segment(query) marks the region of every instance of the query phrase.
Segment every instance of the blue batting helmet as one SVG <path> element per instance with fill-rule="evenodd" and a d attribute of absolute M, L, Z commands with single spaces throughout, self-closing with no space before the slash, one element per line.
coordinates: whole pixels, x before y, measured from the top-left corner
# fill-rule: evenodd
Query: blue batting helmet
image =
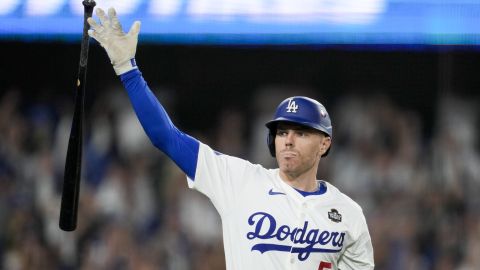
<path fill-rule="evenodd" d="M 300 96 L 295 96 L 286 99 L 280 103 L 276 110 L 275 114 L 272 120 L 266 123 L 266 126 L 269 130 L 269 134 L 267 140 L 268 147 L 272 156 L 275 157 L 275 144 L 274 140 L 276 135 L 276 130 L 278 122 L 287 122 L 309 127 L 322 132 L 331 138 L 332 138 L 332 127 L 330 117 L 324 106 L 319 102 L 311 98 Z M 321 156 L 326 156 L 329 152 L 330 148 Z"/>

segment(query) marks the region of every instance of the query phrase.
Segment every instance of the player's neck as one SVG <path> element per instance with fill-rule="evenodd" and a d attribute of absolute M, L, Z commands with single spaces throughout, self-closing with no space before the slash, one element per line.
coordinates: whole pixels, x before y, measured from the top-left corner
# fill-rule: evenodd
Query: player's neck
<path fill-rule="evenodd" d="M 310 170 L 301 174 L 297 175 L 298 174 L 293 174 L 280 170 L 279 174 L 281 179 L 286 183 L 294 188 L 298 189 L 299 190 L 309 192 L 313 192 L 317 190 L 318 189 L 318 185 L 316 177 L 316 170 Z"/>

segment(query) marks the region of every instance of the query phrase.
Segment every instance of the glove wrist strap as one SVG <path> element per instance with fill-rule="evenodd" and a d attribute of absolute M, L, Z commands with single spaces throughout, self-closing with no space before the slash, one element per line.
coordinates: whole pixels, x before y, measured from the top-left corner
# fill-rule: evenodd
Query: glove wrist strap
<path fill-rule="evenodd" d="M 114 64 L 113 67 L 115 71 L 115 73 L 119 76 L 131 70 L 136 69 L 138 68 L 136 64 L 135 58 L 132 58 L 127 61 L 121 62 L 123 63 Z"/>

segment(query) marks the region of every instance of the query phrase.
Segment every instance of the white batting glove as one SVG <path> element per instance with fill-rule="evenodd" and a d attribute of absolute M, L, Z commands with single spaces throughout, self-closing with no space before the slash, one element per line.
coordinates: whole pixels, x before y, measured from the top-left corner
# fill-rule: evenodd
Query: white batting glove
<path fill-rule="evenodd" d="M 136 52 L 136 48 L 138 41 L 138 36 L 140 29 L 141 21 L 135 21 L 132 25 L 128 33 L 124 32 L 118 19 L 114 8 L 109 8 L 108 13 L 108 17 L 101 8 L 96 8 L 96 14 L 100 21 L 100 25 L 91 17 L 87 20 L 91 28 L 88 32 L 89 36 L 97 40 L 106 51 L 114 68 L 116 74 L 120 75 L 129 71 L 137 68 L 134 57 Z"/>

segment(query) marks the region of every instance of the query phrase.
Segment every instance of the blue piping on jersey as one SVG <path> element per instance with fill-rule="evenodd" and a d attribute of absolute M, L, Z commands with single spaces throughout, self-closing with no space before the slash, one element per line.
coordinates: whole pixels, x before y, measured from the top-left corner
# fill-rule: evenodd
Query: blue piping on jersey
<path fill-rule="evenodd" d="M 315 192 L 310 192 L 304 191 L 294 188 L 297 192 L 298 192 L 303 196 L 305 197 L 313 195 L 320 195 L 324 194 L 327 190 L 327 187 L 325 183 L 324 182 L 320 182 L 318 190 L 314 191 Z"/>

